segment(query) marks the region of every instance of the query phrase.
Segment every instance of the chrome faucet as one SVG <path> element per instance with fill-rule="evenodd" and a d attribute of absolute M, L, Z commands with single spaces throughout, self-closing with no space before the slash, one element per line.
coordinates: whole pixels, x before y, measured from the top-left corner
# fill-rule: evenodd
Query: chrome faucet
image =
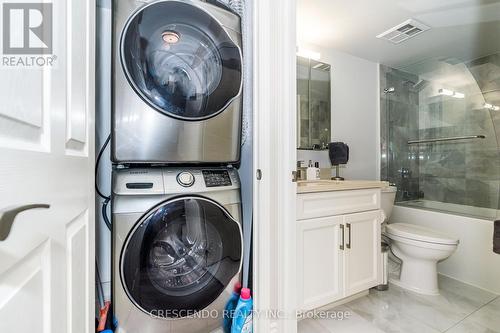
<path fill-rule="evenodd" d="M 408 168 L 404 168 L 404 167 L 397 171 L 401 174 L 402 179 L 403 178 L 407 178 L 411 177 L 412 171 Z"/>

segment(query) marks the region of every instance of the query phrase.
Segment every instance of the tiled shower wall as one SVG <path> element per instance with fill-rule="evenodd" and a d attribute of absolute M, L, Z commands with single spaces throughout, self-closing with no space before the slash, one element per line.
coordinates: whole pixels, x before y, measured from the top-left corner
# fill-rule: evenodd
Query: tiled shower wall
<path fill-rule="evenodd" d="M 466 187 L 474 192 L 467 197 L 474 197 L 467 200 L 469 204 L 472 202 L 479 206 L 500 209 L 500 111 L 493 111 L 482 108 L 479 112 L 468 118 L 472 126 L 485 132 L 488 137 L 479 149 L 470 146 L 467 156 L 466 167 L 469 168 Z M 467 66 L 476 81 L 485 102 L 495 105 L 500 106 L 500 54 L 495 54 L 469 62 Z"/>
<path fill-rule="evenodd" d="M 416 75 L 381 65 L 381 134 L 382 154 L 381 177 L 390 181 L 398 186 L 397 201 L 421 199 L 472 206 L 499 209 L 500 177 L 500 160 L 498 144 L 500 129 L 500 112 L 484 109 L 484 102 L 500 106 L 500 55 L 492 55 L 466 63 L 435 62 L 431 65 L 426 64 L 419 67 L 430 69 Z M 464 135 L 485 135 L 486 139 L 412 145 L 408 145 L 407 140 L 415 139 L 439 138 Z M 461 99 L 439 95 L 438 90 L 443 88 L 465 93 L 465 98 Z M 383 88 L 395 87 L 394 93 L 384 93 Z"/>

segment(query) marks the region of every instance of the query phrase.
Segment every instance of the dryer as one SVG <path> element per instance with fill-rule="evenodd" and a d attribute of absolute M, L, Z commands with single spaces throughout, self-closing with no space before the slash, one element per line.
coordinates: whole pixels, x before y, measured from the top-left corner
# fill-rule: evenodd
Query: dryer
<path fill-rule="evenodd" d="M 128 164 L 238 164 L 240 157 L 242 102 L 242 62 L 241 24 L 239 16 L 217 6 L 198 0 L 164 0 L 156 1 L 114 0 L 113 45 L 112 159 L 115 163 Z"/>
<path fill-rule="evenodd" d="M 234 285 L 240 281 L 243 243 L 240 219 L 241 215 L 240 182 L 236 170 L 219 168 L 187 169 L 150 169 L 115 169 L 113 176 L 113 204 L 112 208 L 113 224 L 113 304 L 119 333 L 207 333 L 221 326 L 224 307 L 232 292 Z"/>

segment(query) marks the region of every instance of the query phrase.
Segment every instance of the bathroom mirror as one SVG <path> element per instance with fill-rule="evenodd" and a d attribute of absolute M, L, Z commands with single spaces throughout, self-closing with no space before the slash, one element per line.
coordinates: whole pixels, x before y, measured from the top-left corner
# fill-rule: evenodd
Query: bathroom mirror
<path fill-rule="evenodd" d="M 331 140 L 331 65 L 303 57 L 297 57 L 297 148 L 304 150 L 324 150 L 328 149 L 328 144 Z"/>

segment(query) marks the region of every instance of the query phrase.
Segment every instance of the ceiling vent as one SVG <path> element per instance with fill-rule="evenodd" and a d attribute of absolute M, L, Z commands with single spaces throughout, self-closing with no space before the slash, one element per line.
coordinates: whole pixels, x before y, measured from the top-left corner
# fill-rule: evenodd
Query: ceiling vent
<path fill-rule="evenodd" d="M 431 28 L 424 24 L 413 19 L 410 19 L 376 36 L 378 38 L 387 40 L 395 44 L 399 44 L 400 43 L 416 36 Z"/>
<path fill-rule="evenodd" d="M 315 65 L 311 68 L 317 69 L 323 71 L 329 71 L 331 66 L 328 64 L 323 63 L 319 63 Z"/>

